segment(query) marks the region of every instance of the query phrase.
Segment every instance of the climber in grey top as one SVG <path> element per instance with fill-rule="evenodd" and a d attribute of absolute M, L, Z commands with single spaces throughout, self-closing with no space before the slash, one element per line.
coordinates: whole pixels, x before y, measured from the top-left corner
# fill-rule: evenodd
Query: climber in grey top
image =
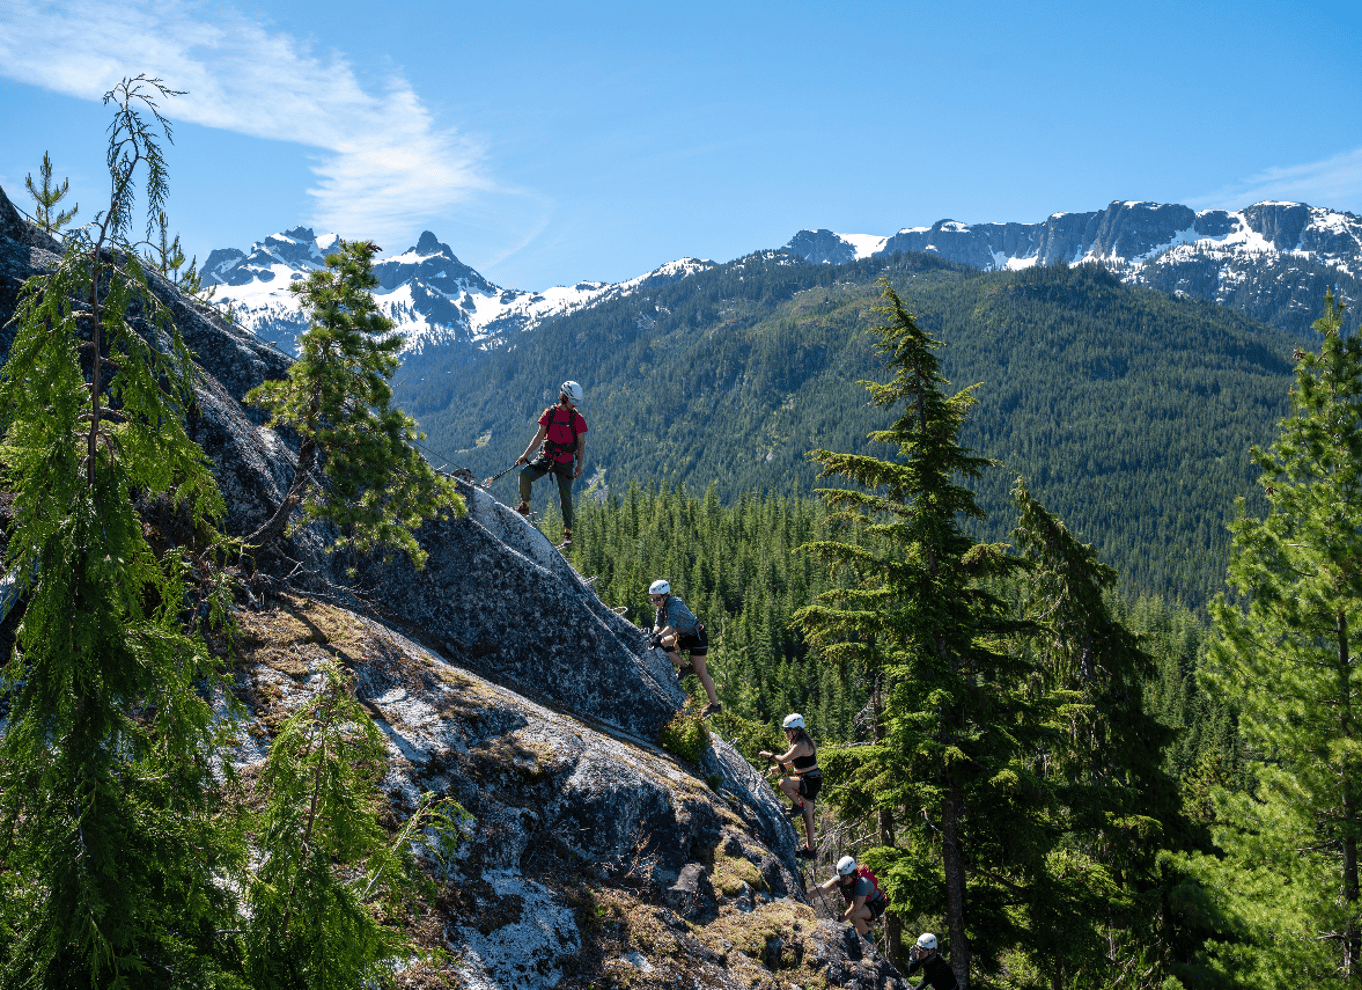
<path fill-rule="evenodd" d="M 711 678 L 707 670 L 707 636 L 704 627 L 679 597 L 671 594 L 670 583 L 660 578 L 649 587 L 649 596 L 655 608 L 655 623 L 650 641 L 652 646 L 664 648 L 681 678 L 693 673 L 698 677 L 710 701 L 702 713 L 706 717 L 722 710 Z M 688 662 L 683 664 L 679 654 L 681 648 L 689 652 Z"/>

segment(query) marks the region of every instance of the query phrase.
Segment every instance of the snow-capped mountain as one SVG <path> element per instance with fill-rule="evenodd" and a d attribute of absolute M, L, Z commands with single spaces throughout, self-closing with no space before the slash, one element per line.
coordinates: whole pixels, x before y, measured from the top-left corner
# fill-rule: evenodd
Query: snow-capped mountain
<path fill-rule="evenodd" d="M 944 219 L 928 227 L 904 228 L 891 235 L 844 234 L 823 230 L 800 230 L 782 250 L 810 262 L 840 264 L 900 251 L 923 251 L 985 270 L 1016 269 L 1040 264 L 1097 262 L 1110 269 L 1124 281 L 1229 306 L 1250 317 L 1303 336 L 1318 315 L 1326 287 L 1351 304 L 1346 323 L 1356 328 L 1362 311 L 1362 217 L 1298 203 L 1261 202 L 1237 211 L 1195 210 L 1183 205 L 1117 201 L 1100 212 L 1054 214 L 1039 223 L 966 223 Z M 405 339 L 404 356 L 440 354 L 440 363 L 457 365 L 479 352 L 508 346 L 519 333 L 576 310 L 675 281 L 716 266 L 714 262 L 685 257 L 621 284 L 587 281 L 536 292 L 499 287 L 462 262 L 428 230 L 414 246 L 374 265 L 380 283 L 374 297 Z M 300 226 L 254 243 L 249 252 L 223 248 L 212 252 L 200 272 L 205 286 L 216 285 L 216 301 L 231 304 L 239 322 L 284 351 L 295 354 L 297 337 L 306 327 L 297 299 L 287 288 L 319 266 L 338 238 Z"/>
<path fill-rule="evenodd" d="M 1319 314 L 1325 286 L 1333 287 L 1344 300 L 1356 300 L 1362 292 L 1362 217 L 1298 203 L 1261 202 L 1237 211 L 1195 211 L 1183 205 L 1116 201 L 1100 212 L 1056 214 L 1039 223 L 965 223 L 944 219 L 928 227 L 904 228 L 889 237 L 801 230 L 785 247 L 811 263 L 843 263 L 898 251 L 923 251 L 985 270 L 1016 269 L 1040 264 L 1096 262 L 1110 269 L 1124 281 L 1224 305 L 1291 332 L 1302 333 Z"/>
<path fill-rule="evenodd" d="M 465 345 L 474 351 L 504 347 L 516 334 L 566 313 L 658 285 L 669 283 L 714 266 L 713 262 L 687 258 L 669 263 L 645 275 L 621 283 L 585 282 L 533 292 L 498 287 L 461 261 L 431 232 L 425 231 L 413 248 L 375 263 L 374 271 L 381 285 L 373 292 L 380 308 L 404 338 L 403 357 L 450 345 Z M 307 327 L 297 298 L 288 287 L 323 265 L 326 252 L 335 246 L 338 237 L 301 226 L 257 241 L 248 253 L 235 249 L 214 249 L 201 270 L 204 287 L 216 286 L 214 300 L 231 305 L 238 321 L 286 353 L 296 353 L 296 339 Z"/>

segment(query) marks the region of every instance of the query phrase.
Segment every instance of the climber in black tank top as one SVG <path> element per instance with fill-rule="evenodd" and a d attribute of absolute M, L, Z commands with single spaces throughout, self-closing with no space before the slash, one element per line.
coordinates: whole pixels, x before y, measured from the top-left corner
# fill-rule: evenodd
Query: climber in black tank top
<path fill-rule="evenodd" d="M 765 751 L 758 753 L 760 757 L 772 760 L 776 765 L 771 772 L 778 770 L 788 772 L 779 782 L 780 789 L 792 801 L 791 818 L 803 818 L 807 837 L 806 846 L 797 852 L 801 857 L 810 858 L 815 854 L 813 808 L 818 793 L 822 785 L 821 771 L 818 767 L 816 749 L 806 730 L 803 715 L 792 713 L 783 720 L 783 728 L 790 747 L 786 753 L 778 755 Z"/>

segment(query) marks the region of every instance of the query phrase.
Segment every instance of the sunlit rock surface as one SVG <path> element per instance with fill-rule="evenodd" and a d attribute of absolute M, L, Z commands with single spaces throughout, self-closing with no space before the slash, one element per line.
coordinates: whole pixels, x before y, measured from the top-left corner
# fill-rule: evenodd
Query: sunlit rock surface
<path fill-rule="evenodd" d="M 792 829 L 774 792 L 741 756 L 717 737 L 698 765 L 682 763 L 656 746 L 657 732 L 684 700 L 668 663 L 627 620 L 612 613 L 538 532 L 480 490 L 464 485 L 468 517 L 429 525 L 419 535 L 431 558 L 424 573 L 403 564 L 327 556 L 322 533 L 303 532 L 262 556 L 243 583 L 233 664 L 246 713 L 235 721 L 237 745 L 228 755 L 249 789 L 282 722 L 319 688 L 321 663 L 336 663 L 353 675 L 356 695 L 388 738 L 385 818 L 396 828 L 427 790 L 454 798 L 472 815 L 452 870 L 432 876 L 438 893 L 410 923 L 417 942 L 449 953 L 445 979 L 460 987 L 503 990 L 604 987 L 763 988 L 823 986 L 894 990 L 907 985 L 873 948 L 841 924 L 817 916 L 804 895 Z M 170 306 L 200 368 L 189 430 L 209 454 L 228 505 L 225 531 L 246 534 L 271 514 L 292 470 L 293 450 L 240 400 L 251 387 L 285 372 L 287 360 L 204 305 L 184 298 L 159 279 L 153 287 Z M 57 263 L 59 244 L 24 223 L 0 190 L 0 325 L 9 322 L 22 280 Z M 417 966 L 402 977 L 410 986 L 447 986 Z"/>

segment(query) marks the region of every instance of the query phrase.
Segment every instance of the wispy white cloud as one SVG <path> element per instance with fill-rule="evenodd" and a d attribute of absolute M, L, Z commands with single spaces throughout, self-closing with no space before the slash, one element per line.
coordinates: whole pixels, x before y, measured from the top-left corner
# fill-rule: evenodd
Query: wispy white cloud
<path fill-rule="evenodd" d="M 0 75 L 75 97 L 97 100 L 123 77 L 144 73 L 159 76 L 176 89 L 189 91 L 161 109 L 174 121 L 185 121 L 261 138 L 301 143 L 321 151 L 313 167 L 318 182 L 308 191 L 315 199 L 314 225 L 349 237 L 372 237 L 383 245 L 409 239 L 413 225 L 494 187 L 482 170 L 482 147 L 448 127 L 441 127 L 406 80 L 393 74 L 378 93 L 364 87 L 343 55 L 320 56 L 288 34 L 273 33 L 225 5 L 165 0 L 154 5 L 115 0 L 7 3 L 0 24 Z"/>
<path fill-rule="evenodd" d="M 1189 199 L 1187 204 L 1195 207 L 1237 209 L 1254 202 L 1269 200 L 1306 202 L 1312 205 L 1362 212 L 1362 147 L 1316 162 L 1270 168 L 1204 196 Z"/>

